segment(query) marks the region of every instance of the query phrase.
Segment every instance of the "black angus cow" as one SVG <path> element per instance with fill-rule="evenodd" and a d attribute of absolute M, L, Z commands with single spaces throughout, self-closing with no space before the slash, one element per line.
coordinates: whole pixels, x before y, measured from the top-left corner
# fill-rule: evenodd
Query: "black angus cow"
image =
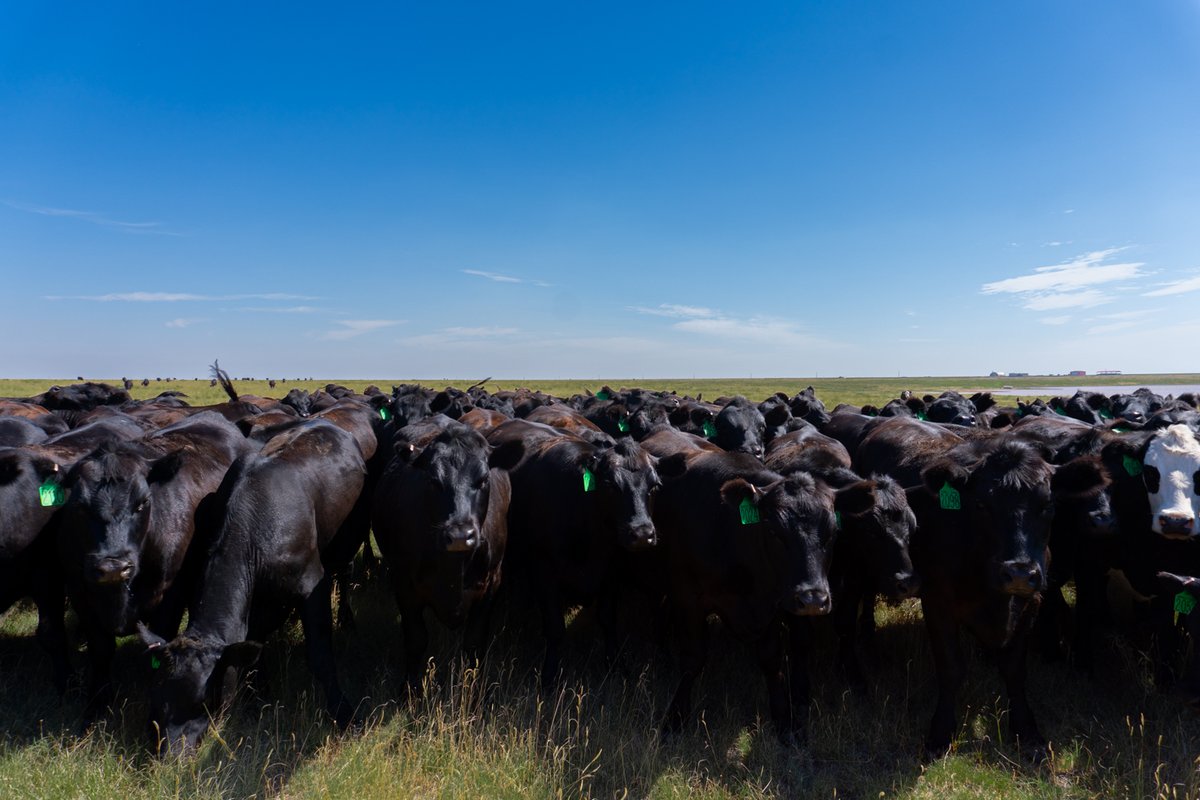
<path fill-rule="evenodd" d="M 521 454 L 520 441 L 493 451 L 482 435 L 463 423 L 439 425 L 428 420 L 403 428 L 396 434 L 395 455 L 374 491 L 372 523 L 400 610 L 404 636 L 406 682 L 410 691 L 418 687 L 424 674 L 428 634 L 423 613 L 429 607 L 442 623 L 453 628 L 465 624 L 464 649 L 468 658 L 479 658 L 487 643 L 492 601 L 501 581 L 501 569 L 507 543 L 507 519 L 511 488 L 505 468 L 513 465 Z"/>
<path fill-rule="evenodd" d="M 332 648 L 331 589 L 333 575 L 354 555 L 360 542 L 342 534 L 343 526 L 360 495 L 367 469 L 353 436 L 326 420 L 314 419 L 271 438 L 260 452 L 235 460 L 219 490 L 223 519 L 203 570 L 200 588 L 186 630 L 169 642 L 139 625 L 155 673 L 151 693 L 149 732 L 155 750 L 193 749 L 205 732 L 210 716 L 220 712 L 227 670 L 252 665 L 261 650 L 260 642 L 299 608 L 309 667 L 324 690 L 328 710 L 341 729 L 351 722 L 353 707 L 339 688 Z"/>
<path fill-rule="evenodd" d="M 38 610 L 37 640 L 51 657 L 53 682 L 60 691 L 65 690 L 70 673 L 64 619 L 65 592 L 62 575 L 54 552 L 54 520 L 68 496 L 62 480 L 74 463 L 104 441 L 135 437 L 143 433 L 140 427 L 122 417 L 93 423 L 32 445 L 0 449 L 0 563 L 0 611 L 6 610 L 23 597 L 32 598 Z"/>
<path fill-rule="evenodd" d="M 17 447 L 42 442 L 48 438 L 47 432 L 30 420 L 22 417 L 10 416 L 2 416 L 0 420 L 0 448 Z"/>
<path fill-rule="evenodd" d="M 893 475 L 902 481 L 919 467 L 922 484 L 909 490 L 909 500 L 919 522 L 910 549 L 922 586 L 922 606 L 938 678 L 938 699 L 925 744 L 930 755 L 947 751 L 956 727 L 955 699 L 965 671 L 958 637 L 961 626 L 971 631 L 988 650 L 996 653 L 1009 698 L 1009 725 L 1016 740 L 1041 756 L 1045 745 L 1026 695 L 1026 655 L 1028 636 L 1036 617 L 1046 580 L 1046 551 L 1055 501 L 1053 491 L 1073 492 L 1081 488 L 1077 482 L 1065 487 L 1054 486 L 1055 472 L 1041 447 L 1006 437 L 972 441 L 947 448 L 948 439 L 933 440 L 920 422 L 897 420 L 867 436 L 856 455 L 856 466 Z"/>
<path fill-rule="evenodd" d="M 76 463 L 62 484 L 71 496 L 59 515 L 56 536 L 61 568 L 87 640 L 92 676 L 85 719 L 92 720 L 111 702 L 110 668 L 117 636 L 133 634 L 139 620 L 160 636 L 174 637 L 198 576 L 197 550 L 204 550 L 215 519 L 198 511 L 206 498 L 215 493 L 233 460 L 258 449 L 220 415 L 206 412 L 133 441 L 107 442 Z"/>
<path fill-rule="evenodd" d="M 558 679 L 561 643 L 565 635 L 564 612 L 569 605 L 615 600 L 600 594 L 608 589 L 619 551 L 643 551 L 656 545 L 657 533 L 651 516 L 652 496 L 661 483 L 654 466 L 656 459 L 630 438 L 609 447 L 597 447 L 569 434 L 550 435 L 536 429 L 523 428 L 531 423 L 512 421 L 490 432 L 488 442 L 498 449 L 519 446 L 523 458 L 509 471 L 512 488 L 509 518 L 508 574 L 519 571 L 538 604 L 547 644 L 542 673 L 543 685 L 549 685 Z M 615 648 L 615 633 L 608 624 L 605 633 L 610 652 Z M 610 613 L 602 613 L 602 621 L 612 622 Z"/>
<path fill-rule="evenodd" d="M 717 414 L 713 422 L 715 434 L 710 437 L 712 442 L 728 452 L 741 452 L 761 458 L 765 448 L 766 421 L 757 406 L 742 396 L 737 396 L 729 400 Z"/>
<path fill-rule="evenodd" d="M 976 407 L 971 401 L 954 391 L 945 391 L 927 406 L 926 417 L 930 422 L 947 423 L 970 427 L 978 424 L 978 419 Z"/>
<path fill-rule="evenodd" d="M 693 686 L 706 661 L 708 615 L 716 613 L 733 635 L 750 645 L 767 682 L 771 716 L 781 741 L 805 737 L 809 691 L 802 632 L 795 617 L 828 614 L 832 604 L 827 572 L 836 534 L 835 513 L 862 514 L 869 505 L 869 493 L 857 484 L 838 493 L 803 472 L 782 477 L 748 454 L 719 452 L 680 452 L 658 462 L 666 479 L 655 507 L 655 521 L 663 531 L 668 607 L 680 652 L 681 675 L 664 723 L 665 731 L 679 730 L 691 712 Z"/>
<path fill-rule="evenodd" d="M 838 639 L 838 666 L 854 690 L 865 693 L 867 686 L 858 655 L 858 639 L 869 640 L 875 632 L 874 608 L 876 594 L 882 594 L 892 603 L 915 596 L 919 587 L 908 550 L 916 519 L 908 504 L 904 489 L 890 477 L 876 474 L 865 480 L 852 470 L 850 455 L 838 441 L 809 429 L 784 436 L 771 443 L 765 461 L 767 467 L 783 475 L 806 471 L 838 491 L 856 484 L 870 497 L 869 506 L 860 514 L 839 514 L 839 536 L 834 550 L 830 578 L 833 595 L 833 620 Z"/>
<path fill-rule="evenodd" d="M 789 403 L 792 416 L 805 421 L 819 428 L 823 427 L 830 420 L 830 415 L 822 401 L 816 396 L 814 388 L 810 386 L 791 398 Z"/>
<path fill-rule="evenodd" d="M 1178 688 L 1184 704 L 1194 712 L 1200 712 L 1200 651 L 1197 644 L 1200 640 L 1200 610 L 1195 609 L 1200 602 L 1200 578 L 1160 571 L 1157 576 L 1163 599 L 1187 632 L 1193 646 L 1191 652 L 1187 653 L 1182 675 Z"/>

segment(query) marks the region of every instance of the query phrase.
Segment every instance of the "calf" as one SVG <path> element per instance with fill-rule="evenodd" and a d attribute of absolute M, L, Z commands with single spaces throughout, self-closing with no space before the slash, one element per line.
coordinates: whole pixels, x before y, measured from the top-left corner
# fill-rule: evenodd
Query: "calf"
<path fill-rule="evenodd" d="M 680 452 L 659 463 L 666 480 L 654 516 L 663 531 L 668 602 L 680 649 L 681 676 L 663 725 L 667 731 L 678 730 L 691 712 L 691 690 L 706 660 L 707 617 L 716 612 L 733 635 L 750 644 L 766 679 L 772 719 L 782 741 L 805 735 L 809 691 L 796 617 L 828 614 L 832 604 L 827 571 L 836 534 L 835 512 L 862 513 L 868 505 L 867 495 L 858 485 L 838 493 L 803 472 L 783 477 L 749 455 L 719 452 Z M 789 682 L 787 671 L 789 650 L 792 662 Z"/>
<path fill-rule="evenodd" d="M 397 433 L 395 455 L 376 488 L 372 515 L 373 527 L 399 606 L 403 625 L 407 683 L 410 689 L 419 685 L 424 672 L 428 634 L 422 612 L 429 607 L 443 624 L 456 627 L 466 622 L 465 648 L 469 657 L 478 657 L 486 644 L 491 604 L 501 580 L 501 568 L 507 543 L 507 519 L 511 482 L 502 467 L 512 466 L 521 454 L 520 442 L 493 450 L 481 434 L 460 422 L 440 427 L 426 422 L 407 426 Z"/>
<path fill-rule="evenodd" d="M 340 728 L 349 724 L 353 708 L 339 688 L 332 649 L 331 584 L 333 574 L 352 557 L 360 542 L 354 536 L 342 536 L 342 527 L 359 497 L 367 471 L 353 436 L 325 420 L 314 419 L 272 438 L 259 453 L 237 459 L 218 492 L 223 505 L 223 521 L 205 565 L 196 604 L 186 629 L 170 642 L 139 625 L 139 633 L 147 647 L 155 673 L 150 706 L 150 739 L 157 751 L 195 748 L 206 729 L 210 716 L 219 712 L 227 669 L 252 665 L 261 649 L 259 641 L 284 622 L 292 611 L 299 607 L 309 665 L 325 692 L 327 707 Z"/>

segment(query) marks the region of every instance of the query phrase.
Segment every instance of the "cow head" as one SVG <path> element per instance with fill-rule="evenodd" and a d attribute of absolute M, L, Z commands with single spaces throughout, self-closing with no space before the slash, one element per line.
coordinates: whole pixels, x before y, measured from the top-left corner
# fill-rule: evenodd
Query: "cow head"
<path fill-rule="evenodd" d="M 869 493 L 871 502 L 863 513 L 842 513 L 842 528 L 845 534 L 864 544 L 862 556 L 873 562 L 869 565 L 881 581 L 879 588 L 891 601 L 898 601 L 916 595 L 920 584 L 912 565 L 909 550 L 911 536 L 916 527 L 916 518 L 908 503 L 905 491 L 891 477 L 875 474 L 869 480 L 861 482 L 861 490 Z"/>
<path fill-rule="evenodd" d="M 1200 508 L 1200 445 L 1193 430 L 1188 426 L 1180 424 L 1171 426 L 1155 434 L 1148 444 L 1143 461 L 1142 472 L 1150 504 L 1152 531 L 1167 537 L 1187 539 L 1197 534 L 1197 514 Z"/>
<path fill-rule="evenodd" d="M 828 614 L 832 607 L 828 570 L 837 531 L 836 512 L 847 514 L 865 513 L 871 502 L 870 494 L 857 485 L 836 492 L 807 473 L 798 472 L 765 485 L 756 485 L 742 478 L 735 478 L 721 485 L 721 497 L 747 536 L 760 536 L 779 578 L 775 587 L 779 607 L 788 613 L 800 616 Z"/>
<path fill-rule="evenodd" d="M 1051 482 L 1053 468 L 1038 448 L 1023 442 L 1008 440 L 990 444 L 973 463 L 965 465 L 948 456 L 931 463 L 922 473 L 924 486 L 958 529 L 973 537 L 973 543 L 987 564 L 988 578 L 999 592 L 1030 597 L 1043 591 L 1046 577 L 1046 550 L 1054 509 Z"/>
<path fill-rule="evenodd" d="M 975 406 L 967 399 L 956 392 L 948 391 L 929 403 L 926 415 L 928 420 L 932 422 L 947 423 L 968 426 L 977 425 L 978 419 Z"/>
<path fill-rule="evenodd" d="M 261 644 L 250 642 L 227 644 L 214 637 L 184 634 L 169 643 L 138 623 L 138 634 L 146 648 L 146 656 L 152 672 L 148 726 L 149 742 L 152 752 L 162 755 L 191 752 L 198 746 L 208 727 L 209 719 L 220 713 L 225 693 L 225 685 L 231 669 L 244 669 L 254 665 L 261 652 Z"/>
<path fill-rule="evenodd" d="M 1177 616 L 1184 624 L 1193 642 L 1200 641 L 1200 593 L 1200 578 L 1175 574 L 1167 572 L 1157 572 L 1157 578 L 1161 589 L 1172 598 L 1172 605 Z M 1188 654 L 1180 686 L 1185 704 L 1194 712 L 1200 713 L 1200 653 L 1194 651 Z"/>
<path fill-rule="evenodd" d="M 830 421 L 830 415 L 822 401 L 816 396 L 814 387 L 810 386 L 796 394 L 789 402 L 792 416 L 806 421 L 820 428 Z"/>
<path fill-rule="evenodd" d="M 155 488 L 170 483 L 178 474 L 186 457 L 178 452 L 162 455 L 135 443 L 104 444 L 76 465 L 63 483 L 72 495 L 64 510 L 60 531 L 60 547 L 69 566 L 68 571 L 78 577 L 84 585 L 95 591 L 110 589 L 123 595 L 138 572 L 140 554 L 151 525 Z"/>
<path fill-rule="evenodd" d="M 657 544 L 657 532 L 652 519 L 654 495 L 662 484 L 656 469 L 657 460 L 633 440 L 627 438 L 621 440 L 614 446 L 581 453 L 581 459 L 578 465 L 580 490 L 593 500 L 597 521 L 616 534 L 618 544 L 626 550 L 640 550 Z"/>
<path fill-rule="evenodd" d="M 764 451 L 764 439 L 766 431 L 766 423 L 762 414 L 755 405 L 743 397 L 739 396 L 733 399 L 718 413 L 714 422 L 716 434 L 711 440 L 726 451 L 746 453 L 761 458 Z"/>
<path fill-rule="evenodd" d="M 472 553 L 483 544 L 483 532 L 488 510 L 493 468 L 508 468 L 520 459 L 520 442 L 512 442 L 493 451 L 481 434 L 468 426 L 456 423 L 444 430 L 422 448 L 417 448 L 401 436 L 395 444 L 397 461 L 405 466 L 405 480 L 415 482 L 411 496 L 413 510 L 423 510 L 427 529 L 434 532 L 432 540 L 426 544 L 436 550 L 453 553 Z"/>

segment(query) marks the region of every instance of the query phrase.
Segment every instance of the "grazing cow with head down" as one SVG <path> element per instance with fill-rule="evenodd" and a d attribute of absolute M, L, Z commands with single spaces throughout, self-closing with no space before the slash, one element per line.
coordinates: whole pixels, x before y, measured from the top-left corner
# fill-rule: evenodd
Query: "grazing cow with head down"
<path fill-rule="evenodd" d="M 170 642 L 139 625 L 156 676 L 151 690 L 150 737 L 156 751 L 195 748 L 207 727 L 210 716 L 219 712 L 227 670 L 252 665 L 261 649 L 261 641 L 299 608 L 310 669 L 324 689 L 328 710 L 340 728 L 350 724 L 353 706 L 342 693 L 337 678 L 332 649 L 331 588 L 333 575 L 352 557 L 361 543 L 355 536 L 343 536 L 343 525 L 359 498 L 367 470 L 354 437 L 327 421 L 315 418 L 274 437 L 256 454 L 238 459 L 231 468 L 219 492 L 224 518 L 205 565 L 197 600 L 186 629 Z"/>

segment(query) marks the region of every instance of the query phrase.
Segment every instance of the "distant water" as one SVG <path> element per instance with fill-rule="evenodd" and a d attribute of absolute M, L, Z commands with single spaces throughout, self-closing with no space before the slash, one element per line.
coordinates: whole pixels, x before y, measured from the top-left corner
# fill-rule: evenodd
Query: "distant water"
<path fill-rule="evenodd" d="M 1080 390 L 1100 393 L 1106 395 L 1130 393 L 1141 386 L 1145 386 L 1155 393 L 1164 396 L 1169 394 L 1176 395 L 1189 392 L 1200 393 L 1200 385 L 1194 384 L 1162 385 L 1143 384 L 1136 386 L 1108 386 L 1104 385 L 1086 386 L 1043 386 L 988 390 L 994 395 L 1017 396 L 1036 396 L 1040 395 L 1063 396 L 1069 396 Z"/>

